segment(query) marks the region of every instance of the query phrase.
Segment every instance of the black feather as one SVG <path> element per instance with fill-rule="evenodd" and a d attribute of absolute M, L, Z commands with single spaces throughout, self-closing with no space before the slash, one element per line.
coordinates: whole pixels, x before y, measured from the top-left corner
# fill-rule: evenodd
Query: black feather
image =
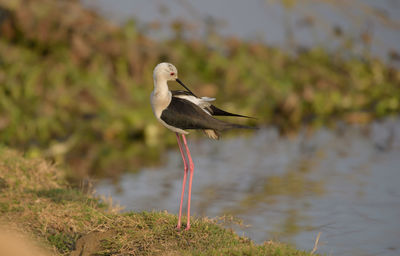
<path fill-rule="evenodd" d="M 207 108 L 206 108 L 209 113 L 214 116 L 233 116 L 238 117 L 249 118 L 256 119 L 253 117 L 251 117 L 238 114 L 231 113 L 223 110 L 211 104 L 211 106 Z M 189 96 L 193 96 L 197 98 L 199 98 L 192 93 L 187 91 L 179 90 L 175 90 L 177 91 L 171 91 L 173 97 L 174 96 L 185 95 Z"/>
<path fill-rule="evenodd" d="M 169 125 L 182 129 L 211 129 L 219 131 L 235 128 L 244 128 L 253 129 L 253 127 L 225 122 L 214 118 L 208 114 L 198 106 L 191 102 L 187 100 L 180 98 L 176 97 L 172 97 L 171 101 L 167 108 L 162 112 L 161 117 L 162 120 Z"/>

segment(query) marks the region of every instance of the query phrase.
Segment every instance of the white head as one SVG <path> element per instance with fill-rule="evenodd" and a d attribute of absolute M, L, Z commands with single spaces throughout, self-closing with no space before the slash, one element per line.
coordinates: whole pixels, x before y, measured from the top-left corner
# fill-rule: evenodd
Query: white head
<path fill-rule="evenodd" d="M 154 68 L 153 75 L 153 79 L 156 81 L 173 81 L 177 79 L 178 77 L 178 73 L 177 69 L 174 65 L 169 63 L 163 62 L 164 63 L 160 63 Z"/>
<path fill-rule="evenodd" d="M 195 96 L 195 95 L 183 82 L 178 79 L 178 73 L 177 69 L 174 65 L 169 63 L 163 62 L 164 63 L 160 63 L 154 68 L 153 75 L 155 91 L 166 90 L 168 90 L 167 81 L 175 81 L 179 83 L 181 85 L 188 91 Z"/>

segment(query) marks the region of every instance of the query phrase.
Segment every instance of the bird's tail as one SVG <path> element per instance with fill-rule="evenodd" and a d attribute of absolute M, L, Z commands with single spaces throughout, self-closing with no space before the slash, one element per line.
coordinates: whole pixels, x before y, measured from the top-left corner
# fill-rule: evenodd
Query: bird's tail
<path fill-rule="evenodd" d="M 237 114 L 231 113 L 218 108 L 213 105 L 210 106 L 210 107 L 212 111 L 212 115 L 217 116 L 233 116 L 237 117 L 250 118 L 254 119 L 256 118 L 248 116 Z"/>

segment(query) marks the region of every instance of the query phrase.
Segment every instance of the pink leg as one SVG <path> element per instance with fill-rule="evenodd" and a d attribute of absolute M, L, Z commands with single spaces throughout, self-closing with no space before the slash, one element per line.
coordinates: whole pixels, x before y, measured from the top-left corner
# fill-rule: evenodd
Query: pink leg
<path fill-rule="evenodd" d="M 183 160 L 184 166 L 184 174 L 182 188 L 180 203 L 178 219 L 177 229 L 179 229 L 181 228 L 181 224 L 182 208 L 184 194 L 186 181 L 187 177 L 188 167 L 185 156 L 183 150 L 181 142 L 178 133 L 176 133 L 178 143 L 181 155 Z"/>
<path fill-rule="evenodd" d="M 186 230 L 189 230 L 190 228 L 190 212 L 191 194 L 192 182 L 194 167 L 189 149 L 187 143 L 185 136 L 185 135 L 182 134 L 182 138 L 185 146 L 188 159 L 189 163 L 190 173 L 189 183 L 188 198 L 188 206 L 187 219 L 187 223 Z"/>

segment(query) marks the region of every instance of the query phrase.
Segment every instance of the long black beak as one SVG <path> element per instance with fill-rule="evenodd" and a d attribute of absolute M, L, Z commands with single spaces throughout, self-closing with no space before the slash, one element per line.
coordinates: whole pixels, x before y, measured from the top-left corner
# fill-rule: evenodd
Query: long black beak
<path fill-rule="evenodd" d="M 189 92 L 194 96 L 197 97 L 183 82 L 177 78 L 176 81 L 181 85 Z"/>

